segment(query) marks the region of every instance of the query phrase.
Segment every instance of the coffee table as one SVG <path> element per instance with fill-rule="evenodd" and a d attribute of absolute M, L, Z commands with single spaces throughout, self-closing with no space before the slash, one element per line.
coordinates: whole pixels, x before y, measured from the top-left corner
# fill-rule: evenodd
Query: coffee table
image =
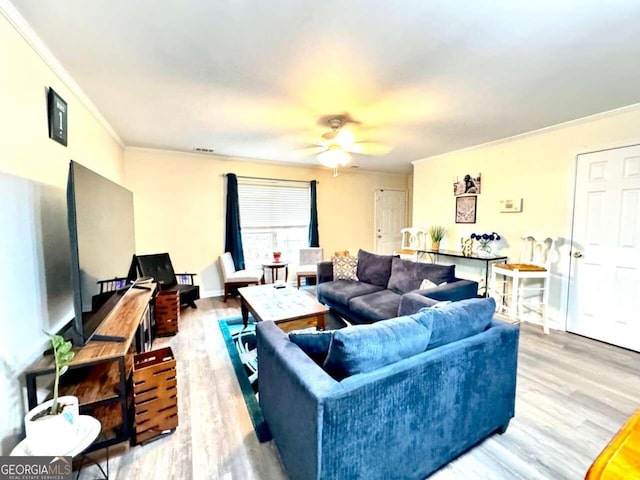
<path fill-rule="evenodd" d="M 256 321 L 274 321 L 282 330 L 287 331 L 315 326 L 319 330 L 324 330 L 326 325 L 326 319 L 329 308 L 319 303 L 311 296 L 290 286 L 286 286 L 282 288 L 275 288 L 273 284 L 245 287 L 238 289 L 241 299 L 241 308 L 244 327 L 248 325 L 248 313 L 252 313 Z"/>

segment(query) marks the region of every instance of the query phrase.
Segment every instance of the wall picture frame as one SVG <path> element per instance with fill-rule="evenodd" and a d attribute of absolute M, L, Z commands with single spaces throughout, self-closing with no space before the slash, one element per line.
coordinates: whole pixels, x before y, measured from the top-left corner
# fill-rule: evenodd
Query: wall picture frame
<path fill-rule="evenodd" d="M 472 194 L 476 194 L 476 195 L 481 193 L 481 175 L 479 172 L 476 177 L 468 173 L 454 179 L 453 186 L 453 191 L 455 196 L 458 196 Z"/>
<path fill-rule="evenodd" d="M 67 147 L 67 118 L 68 110 L 67 103 L 50 87 L 47 96 L 48 126 L 49 138 L 50 138 Z"/>
<path fill-rule="evenodd" d="M 456 202 L 455 223 L 468 224 L 475 224 L 476 222 L 477 196 L 473 195 L 468 196 L 458 196 L 455 198 Z"/>

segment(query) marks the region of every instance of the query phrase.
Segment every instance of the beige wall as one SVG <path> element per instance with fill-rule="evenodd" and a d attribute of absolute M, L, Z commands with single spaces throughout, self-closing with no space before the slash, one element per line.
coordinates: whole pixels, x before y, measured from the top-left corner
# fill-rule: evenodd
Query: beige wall
<path fill-rule="evenodd" d="M 414 192 L 413 223 L 417 226 L 445 225 L 449 233 L 442 248 L 459 249 L 460 237 L 468 237 L 471 232 L 497 232 L 506 239 L 500 243 L 503 252 L 516 261 L 520 252 L 519 238 L 525 232 L 537 232 L 560 237 L 560 246 L 554 267 L 550 311 L 556 328 L 565 328 L 567 282 L 569 278 L 569 255 L 575 162 L 577 154 L 600 149 L 637 143 L 640 139 L 640 107 L 635 106 L 490 144 L 421 160 L 414 163 Z M 476 225 L 454 224 L 455 200 L 452 191 L 452 182 L 457 175 L 482 173 L 482 191 L 478 198 Z M 523 213 L 499 213 L 499 199 L 523 198 Z M 471 275 L 476 274 L 471 266 L 463 265 L 460 269 Z"/>
<path fill-rule="evenodd" d="M 7 455 L 21 437 L 24 411 L 24 396 L 20 385 L 24 383 L 23 371 L 45 348 L 48 340 L 41 330 L 56 331 L 73 318 L 72 292 L 70 281 L 70 257 L 65 194 L 69 159 L 74 159 L 117 182 L 123 180 L 124 164 L 122 149 L 64 83 L 29 45 L 0 12 L 0 224 L 2 231 L 0 238 L 0 323 L 2 330 L 0 337 L 0 442 L 0 454 Z M 48 139 L 46 96 L 49 85 L 68 103 L 68 148 Z"/>
<path fill-rule="evenodd" d="M 126 149 L 125 154 L 126 184 L 134 193 L 137 253 L 170 252 L 176 270 L 197 272 L 204 295 L 220 294 L 221 284 L 217 259 L 224 249 L 226 179 L 221 175 L 228 172 L 239 175 L 296 180 L 318 180 L 318 204 L 320 243 L 327 257 L 337 250 L 373 249 L 374 188 L 407 188 L 407 175 L 379 174 L 361 172 L 342 172 L 334 179 L 330 170 L 323 168 L 309 168 L 234 159 L 225 157 L 136 149 Z"/>

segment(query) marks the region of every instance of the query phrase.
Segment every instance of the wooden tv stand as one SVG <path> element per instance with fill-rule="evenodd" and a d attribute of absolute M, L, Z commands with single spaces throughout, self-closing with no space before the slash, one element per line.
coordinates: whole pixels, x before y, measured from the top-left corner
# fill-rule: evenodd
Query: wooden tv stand
<path fill-rule="evenodd" d="M 69 371 L 61 377 L 60 395 L 73 395 L 78 397 L 81 413 L 92 415 L 102 423 L 102 432 L 98 439 L 86 451 L 91 451 L 129 440 L 131 436 L 130 405 L 130 380 L 134 355 L 150 348 L 150 303 L 157 284 L 149 284 L 150 290 L 136 289 L 132 288 L 128 290 L 96 331 L 97 335 L 108 337 L 121 337 L 125 341 L 89 341 L 82 347 L 74 347 L 75 355 L 69 366 Z M 47 355 L 39 360 L 25 372 L 29 410 L 39 403 L 37 397 L 37 381 L 39 377 L 52 374 L 55 370 L 53 355 Z M 137 353 L 136 342 L 140 347 Z"/>

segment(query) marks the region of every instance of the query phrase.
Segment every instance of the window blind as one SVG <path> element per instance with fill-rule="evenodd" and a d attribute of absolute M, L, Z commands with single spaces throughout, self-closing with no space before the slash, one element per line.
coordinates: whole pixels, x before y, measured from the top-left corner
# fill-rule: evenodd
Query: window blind
<path fill-rule="evenodd" d="M 238 188 L 241 223 L 242 228 L 255 228 L 292 227 L 296 226 L 303 227 L 308 226 L 310 218 L 310 202 L 309 187 L 305 185 L 296 186 L 286 185 L 272 185 L 239 183 Z"/>

